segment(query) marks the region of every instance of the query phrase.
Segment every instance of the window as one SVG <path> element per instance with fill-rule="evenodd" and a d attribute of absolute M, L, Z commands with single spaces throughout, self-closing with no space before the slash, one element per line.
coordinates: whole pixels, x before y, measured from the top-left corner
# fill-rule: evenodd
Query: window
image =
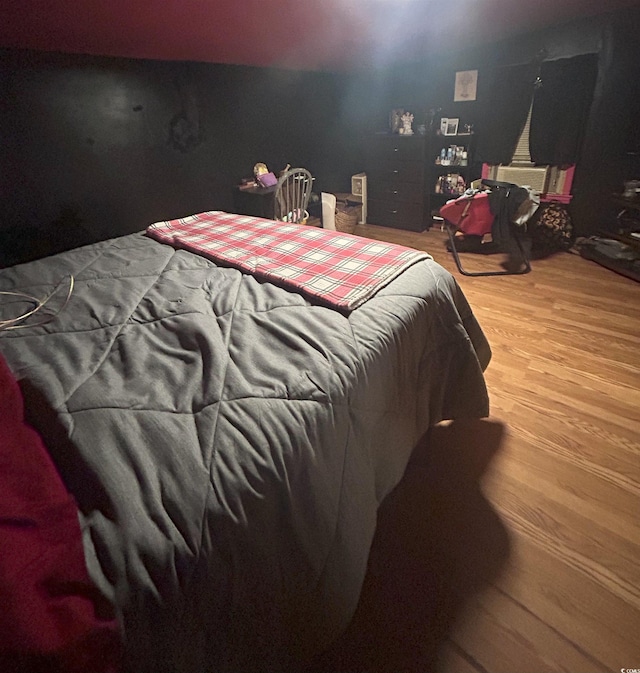
<path fill-rule="evenodd" d="M 511 162 L 507 166 L 493 165 L 488 167 L 487 178 L 529 186 L 547 195 L 550 199 L 568 201 L 570 197 L 570 192 L 573 174 L 573 169 L 564 169 L 558 166 L 536 165 L 532 162 L 530 152 L 530 130 L 533 106 L 532 100 L 522 133 L 519 136 Z"/>
<path fill-rule="evenodd" d="M 533 162 L 531 161 L 529 140 L 530 134 L 530 129 L 533 106 L 533 102 L 532 100 L 527 117 L 524 128 L 519 138 L 512 158 L 511 165 L 518 166 L 533 166 Z"/>

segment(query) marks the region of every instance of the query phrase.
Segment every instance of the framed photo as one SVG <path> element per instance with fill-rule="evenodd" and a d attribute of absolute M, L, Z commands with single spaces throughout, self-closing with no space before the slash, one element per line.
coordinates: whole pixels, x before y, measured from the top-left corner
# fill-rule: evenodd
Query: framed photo
<path fill-rule="evenodd" d="M 447 122 L 444 130 L 443 135 L 448 136 L 453 136 L 457 135 L 458 131 L 459 119 L 457 118 L 449 118 L 445 121 Z"/>
<path fill-rule="evenodd" d="M 440 123 L 440 134 L 442 135 L 446 135 L 446 131 L 448 122 L 448 118 L 441 118 Z"/>
<path fill-rule="evenodd" d="M 467 101 L 476 101 L 477 89 L 478 70 L 456 71 L 454 94 L 454 102 Z"/>

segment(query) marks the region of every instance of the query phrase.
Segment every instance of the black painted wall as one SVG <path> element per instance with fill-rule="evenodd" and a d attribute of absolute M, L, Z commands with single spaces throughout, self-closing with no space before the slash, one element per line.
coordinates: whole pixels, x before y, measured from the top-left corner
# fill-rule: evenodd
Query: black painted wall
<path fill-rule="evenodd" d="M 195 63 L 118 59 L 16 51 L 0 52 L 0 259 L 7 263 L 142 229 L 152 222 L 212 209 L 234 210 L 234 187 L 242 177 L 251 176 L 254 163 L 264 161 L 276 172 L 288 164 L 305 166 L 317 177 L 316 190 L 348 191 L 351 174 L 362 169 L 354 143 L 348 76 Z"/>
<path fill-rule="evenodd" d="M 391 108 L 404 107 L 414 112 L 416 125 L 428 119 L 428 110 L 474 123 L 481 134 L 483 111 L 490 110 L 489 90 L 493 71 L 499 66 L 527 62 L 544 49 L 549 59 L 596 52 L 600 57 L 599 79 L 574 184 L 573 216 L 580 234 L 615 226 L 615 209 L 610 205 L 609 194 L 621 190 L 623 179 L 640 177 L 636 160 L 629 153 L 634 137 L 637 152 L 640 10 L 634 9 L 565 25 L 470 52 L 454 48 L 450 54 L 436 54 L 427 61 L 348 75 L 208 64 L 124 59 L 0 50 L 0 265 L 43 255 L 80 244 L 140 230 L 152 222 L 210 209 L 234 210 L 234 186 L 261 160 L 278 172 L 286 163 L 308 167 L 317 179 L 316 190 L 349 191 L 351 174 L 362 170 L 362 144 L 370 131 L 385 128 Z M 479 69 L 478 101 L 453 104 L 454 74 L 460 69 Z"/>

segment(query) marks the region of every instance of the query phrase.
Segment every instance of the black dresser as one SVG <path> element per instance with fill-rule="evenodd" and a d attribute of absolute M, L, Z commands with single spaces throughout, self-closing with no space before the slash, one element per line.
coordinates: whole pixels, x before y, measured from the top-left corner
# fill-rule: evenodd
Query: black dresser
<path fill-rule="evenodd" d="M 367 223 L 415 231 L 425 230 L 424 203 L 424 165 L 425 137 L 418 135 L 406 136 L 395 134 L 376 134 L 367 138 L 367 146 L 365 157 L 368 191 L 368 206 Z"/>

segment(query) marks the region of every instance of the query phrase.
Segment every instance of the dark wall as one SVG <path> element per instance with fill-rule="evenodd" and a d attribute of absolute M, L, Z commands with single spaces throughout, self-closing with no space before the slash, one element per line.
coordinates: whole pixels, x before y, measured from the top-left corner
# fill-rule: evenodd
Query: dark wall
<path fill-rule="evenodd" d="M 350 80 L 345 76 L 220 65 L 88 57 L 34 52 L 0 51 L 0 252 L 6 258 L 37 256 L 83 243 L 140 230 L 152 222 L 211 209 L 234 210 L 234 187 L 242 177 L 251 176 L 254 164 L 261 160 L 276 172 L 288 164 L 306 166 L 317 178 L 316 189 L 348 191 L 351 174 L 362 170 L 352 145 L 351 107 L 348 103 Z"/>

